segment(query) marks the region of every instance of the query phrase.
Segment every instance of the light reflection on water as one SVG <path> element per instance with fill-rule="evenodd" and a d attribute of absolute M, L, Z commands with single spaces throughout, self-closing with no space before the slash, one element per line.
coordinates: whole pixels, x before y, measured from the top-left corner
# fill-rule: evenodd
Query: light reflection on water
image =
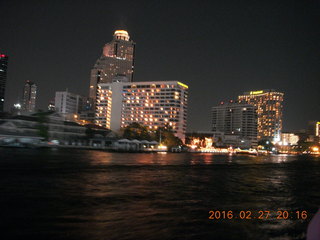
<path fill-rule="evenodd" d="M 263 156 L 245 155 L 218 155 L 210 153 L 169 153 L 165 154 L 157 153 L 133 153 L 129 154 L 119 153 L 112 153 L 100 151 L 89 151 L 84 154 L 90 161 L 91 165 L 187 165 L 200 165 L 223 164 L 228 164 L 232 163 L 237 164 L 255 164 L 278 163 L 284 163 L 297 160 L 297 156 L 289 155 L 273 155 L 269 156 L 261 155 Z"/>
<path fill-rule="evenodd" d="M 5 225 L 3 227 L 11 237 L 35 237 L 39 235 L 43 238 L 62 239 L 220 239 L 303 239 L 308 221 L 294 219 L 276 220 L 276 211 L 280 209 L 289 211 L 306 210 L 313 214 L 319 205 L 320 159 L 303 156 L 244 156 L 214 155 L 209 153 L 193 154 L 142 154 L 110 153 L 101 151 L 59 150 L 52 151 L 0 149 L 0 170 L 1 190 L 0 204 L 4 206 L 2 212 Z M 266 210 L 272 211 L 272 219 L 264 220 L 208 220 L 208 210 L 233 211 L 249 210 L 253 211 Z"/>

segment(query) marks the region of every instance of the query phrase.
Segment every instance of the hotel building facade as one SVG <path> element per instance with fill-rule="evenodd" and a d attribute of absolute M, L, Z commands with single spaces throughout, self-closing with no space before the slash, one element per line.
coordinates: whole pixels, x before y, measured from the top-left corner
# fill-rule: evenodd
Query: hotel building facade
<path fill-rule="evenodd" d="M 90 82 L 89 97 L 95 101 L 97 89 L 97 85 L 100 83 L 111 83 L 114 78 L 118 76 L 125 76 L 130 83 L 133 79 L 134 65 L 134 55 L 135 43 L 131 40 L 129 35 L 127 31 L 123 30 L 114 31 L 113 40 L 105 45 L 103 49 L 101 57 L 97 60 L 91 72 Z"/>
<path fill-rule="evenodd" d="M 257 110 L 258 122 L 257 131 L 258 129 L 258 140 L 267 139 L 273 141 L 280 141 L 282 128 L 283 105 L 284 93 L 279 92 L 271 89 L 266 89 L 268 90 L 263 90 L 246 92 L 238 97 L 238 102 L 249 104 L 255 106 Z"/>
<path fill-rule="evenodd" d="M 95 122 L 96 124 L 110 129 L 116 132 L 134 122 L 146 126 L 151 130 L 155 130 L 159 127 L 170 126 L 176 136 L 184 141 L 185 137 L 187 120 L 187 112 L 188 86 L 180 82 L 176 81 L 137 82 L 115 81 L 111 83 L 99 83 L 97 89 L 96 105 Z"/>
<path fill-rule="evenodd" d="M 247 104 L 233 103 L 225 103 L 221 102 L 221 104 L 212 108 L 212 132 L 220 132 L 227 136 L 237 136 L 238 143 L 234 145 L 241 146 L 241 143 L 246 143 L 249 147 L 253 147 L 257 146 L 257 118 L 256 107 L 252 105 Z"/>

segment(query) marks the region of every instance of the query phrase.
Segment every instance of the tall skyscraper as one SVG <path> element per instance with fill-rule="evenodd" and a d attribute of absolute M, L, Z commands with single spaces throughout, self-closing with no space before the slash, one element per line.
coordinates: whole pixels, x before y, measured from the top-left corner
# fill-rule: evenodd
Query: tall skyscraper
<path fill-rule="evenodd" d="M 33 112 L 35 111 L 36 97 L 37 91 L 37 87 L 35 83 L 28 80 L 27 80 L 24 86 L 23 92 L 22 105 L 22 110 L 26 112 Z"/>
<path fill-rule="evenodd" d="M 0 53 L 0 112 L 2 112 L 4 111 L 5 93 L 6 82 L 7 74 L 8 56 Z"/>
<path fill-rule="evenodd" d="M 247 104 L 233 103 L 222 103 L 218 106 L 212 107 L 212 132 L 221 132 L 227 135 L 239 136 L 239 140 L 246 141 L 250 141 L 251 146 L 257 146 L 257 118 L 256 107 L 252 105 Z"/>
<path fill-rule="evenodd" d="M 118 131 L 122 128 L 127 126 L 131 123 L 136 122 L 147 127 L 151 130 L 157 129 L 158 127 L 171 126 L 175 135 L 184 141 L 187 121 L 187 110 L 188 86 L 180 82 L 176 81 L 137 82 L 122 82 L 119 80 L 112 83 L 102 83 L 98 84 L 98 92 L 96 102 L 96 110 L 95 123 L 110 129 L 114 131 Z"/>
<path fill-rule="evenodd" d="M 89 93 L 89 97 L 95 100 L 97 92 L 97 84 L 102 83 L 111 83 L 114 78 L 118 76 L 126 76 L 129 82 L 133 81 L 134 63 L 134 53 L 135 43 L 131 40 L 129 35 L 127 31 L 123 30 L 114 31 L 113 40 L 105 45 L 103 49 L 101 57 L 97 60 L 91 72 L 90 86 Z"/>
<path fill-rule="evenodd" d="M 257 110 L 258 120 L 258 140 L 263 139 L 268 139 L 272 141 L 279 141 L 281 136 L 282 126 L 282 121 L 283 99 L 284 93 L 278 92 L 269 88 L 268 90 L 263 90 L 246 92 L 238 97 L 239 103 L 245 103 L 250 104 L 256 106 Z"/>

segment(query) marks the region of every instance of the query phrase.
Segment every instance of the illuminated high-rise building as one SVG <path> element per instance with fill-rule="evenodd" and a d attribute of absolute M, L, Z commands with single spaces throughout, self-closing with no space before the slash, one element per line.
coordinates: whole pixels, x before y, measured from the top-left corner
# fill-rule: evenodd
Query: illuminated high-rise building
<path fill-rule="evenodd" d="M 257 110 L 258 120 L 258 139 L 268 139 L 274 141 L 279 141 L 281 136 L 282 126 L 282 119 L 283 101 L 284 93 L 278 92 L 274 90 L 260 90 L 258 91 L 254 91 L 246 92 L 238 97 L 239 103 L 245 103 L 250 104 L 256 106 Z"/>
<path fill-rule="evenodd" d="M 137 82 L 128 82 L 119 80 L 111 83 L 102 83 L 98 84 L 98 90 L 96 102 L 96 106 L 95 123 L 99 125 L 110 129 L 114 131 L 118 131 L 123 128 L 134 122 L 147 126 L 150 130 L 154 130 L 160 127 L 170 126 L 176 136 L 183 140 L 185 139 L 186 126 L 187 122 L 187 110 L 188 86 L 180 82 L 176 81 Z"/>
<path fill-rule="evenodd" d="M 89 93 L 89 97 L 95 100 L 97 92 L 97 85 L 100 83 L 111 83 L 114 78 L 118 76 L 122 76 L 126 77 L 130 83 L 133 79 L 134 65 L 134 53 L 135 43 L 131 40 L 129 35 L 127 31 L 123 30 L 114 31 L 113 40 L 105 45 L 103 49 L 101 57 L 97 60 L 91 72 L 90 86 Z"/>
<path fill-rule="evenodd" d="M 7 74 L 8 56 L 0 53 L 0 112 L 3 112 L 4 110 L 5 95 L 5 91 L 7 75 Z"/>
<path fill-rule="evenodd" d="M 257 146 L 257 118 L 256 107 L 252 105 L 246 104 L 241 104 L 236 102 L 232 102 L 228 103 L 221 102 L 221 104 L 212 108 L 212 132 L 221 132 L 225 135 L 239 136 L 239 141 L 246 141 L 250 142 L 250 146 Z"/>
<path fill-rule="evenodd" d="M 23 92 L 22 105 L 22 110 L 26 112 L 34 112 L 35 110 L 36 101 L 37 87 L 35 83 L 28 80 L 27 80 L 24 86 Z"/>

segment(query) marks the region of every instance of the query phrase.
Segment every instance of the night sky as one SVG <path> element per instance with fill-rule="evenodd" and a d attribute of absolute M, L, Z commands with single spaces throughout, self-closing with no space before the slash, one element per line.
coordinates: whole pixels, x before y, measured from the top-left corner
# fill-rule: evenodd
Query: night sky
<path fill-rule="evenodd" d="M 103 45 L 111 40 L 115 29 L 126 29 L 136 44 L 135 72 L 134 81 L 178 80 L 189 85 L 189 99 L 188 130 L 210 130 L 211 107 L 223 100 L 235 99 L 245 91 L 274 88 L 285 93 L 284 112 L 284 130 L 289 131 L 304 128 L 309 120 L 320 120 L 320 1 L 304 0 L 231 1 L 227 0 L 221 1 L 151 1 L 93 1 L 28 1 L 0 0 L 0 52 L 9 55 L 8 75 L 6 93 L 6 110 L 10 108 L 21 94 L 25 79 L 33 81 L 38 85 L 37 108 L 45 109 L 56 91 L 68 89 L 72 92 L 88 96 L 90 70 L 101 53 Z"/>

